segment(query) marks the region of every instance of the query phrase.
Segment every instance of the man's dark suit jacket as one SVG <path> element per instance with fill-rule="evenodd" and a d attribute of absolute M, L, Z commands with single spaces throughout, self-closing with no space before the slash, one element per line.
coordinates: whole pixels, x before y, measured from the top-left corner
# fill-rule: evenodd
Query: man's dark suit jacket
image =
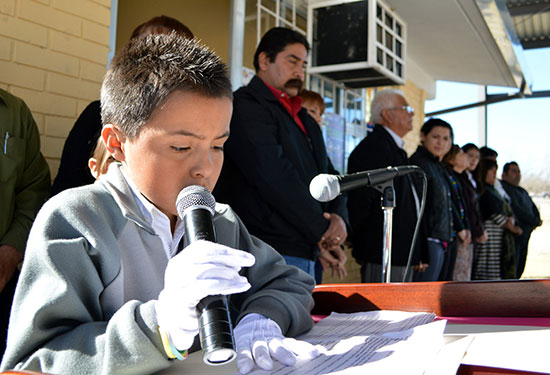
<path fill-rule="evenodd" d="M 308 139 L 287 111 L 260 78 L 254 77 L 248 86 L 241 88 L 235 92 L 233 105 L 234 109 L 230 127 L 230 136 L 225 145 L 225 159 L 221 175 L 213 194 L 219 202 L 230 204 L 243 221 L 251 233 L 269 244 L 282 254 L 314 260 L 318 251 L 316 245 L 328 227 L 328 221 L 323 216 L 323 212 L 338 213 L 341 217 L 346 218 L 345 202 L 341 196 L 329 203 L 318 203 L 309 193 L 309 183 L 317 174 L 329 172 L 329 163 L 321 131 L 314 119 L 302 108 L 298 114 L 309 135 Z"/>
<path fill-rule="evenodd" d="M 367 263 L 382 264 L 383 228 L 383 212 L 381 208 L 381 192 L 368 186 L 349 191 L 347 203 L 350 223 L 352 229 L 350 238 L 353 244 L 353 255 L 360 264 Z M 381 125 L 375 125 L 373 132 L 360 142 L 350 155 L 348 162 L 348 174 L 391 166 L 410 165 L 405 151 L 399 148 L 388 131 Z M 410 176 L 400 176 L 394 178 L 395 198 L 396 207 L 393 211 L 392 260 L 392 266 L 406 266 L 409 254 L 417 216 L 414 196 L 410 185 L 416 180 Z M 412 265 L 417 264 L 419 256 L 415 250 Z M 422 194 L 417 194 L 420 200 Z"/>
<path fill-rule="evenodd" d="M 511 207 L 518 222 L 517 224 L 521 227 L 523 231 L 532 231 L 533 229 L 541 224 L 540 212 L 534 203 L 526 190 L 519 186 L 515 186 L 501 179 L 502 188 L 503 187 L 510 197 L 511 201 Z"/>
<path fill-rule="evenodd" d="M 98 100 L 90 103 L 78 118 L 70 132 L 65 142 L 57 175 L 53 183 L 52 192 L 52 196 L 67 189 L 94 183 L 95 179 L 91 174 L 88 165 L 88 161 L 95 147 L 102 128 L 100 101 Z"/>

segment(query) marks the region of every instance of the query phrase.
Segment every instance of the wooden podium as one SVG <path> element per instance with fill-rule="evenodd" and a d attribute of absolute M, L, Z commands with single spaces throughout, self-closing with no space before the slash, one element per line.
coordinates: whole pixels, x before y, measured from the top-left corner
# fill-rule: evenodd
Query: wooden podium
<path fill-rule="evenodd" d="M 315 288 L 313 295 L 316 303 L 312 315 L 327 315 L 334 311 L 344 313 L 375 310 L 397 310 L 419 312 L 432 312 L 441 317 L 499 317 L 522 318 L 550 318 L 550 280 L 521 280 L 517 281 L 444 282 L 367 284 L 342 284 L 320 285 Z M 199 352 L 193 364 L 192 359 L 175 364 L 173 368 L 163 371 L 163 375 L 185 373 L 207 373 L 215 374 L 228 373 L 229 368 L 203 366 Z M 490 367 L 467 365 L 462 364 L 458 370 L 457 375 L 478 375 L 511 374 L 523 375 L 539 373 Z M 38 373 L 21 371 L 7 371 L 0 374 L 34 374 Z M 230 373 L 236 373 L 236 366 L 233 362 Z"/>
<path fill-rule="evenodd" d="M 515 280 L 509 281 L 438 282 L 359 284 L 336 284 L 320 285 L 315 288 L 313 295 L 315 302 L 313 315 L 327 315 L 334 311 L 342 313 L 377 310 L 396 310 L 416 312 L 432 312 L 441 317 L 503 317 L 526 318 L 550 318 L 550 280 Z M 457 375 L 524 374 L 540 374 L 540 373 L 466 365 L 462 364 Z"/>

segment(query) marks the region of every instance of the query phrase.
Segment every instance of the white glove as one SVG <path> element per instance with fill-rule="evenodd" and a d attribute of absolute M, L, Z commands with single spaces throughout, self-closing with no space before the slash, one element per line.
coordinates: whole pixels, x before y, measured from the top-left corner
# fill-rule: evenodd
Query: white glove
<path fill-rule="evenodd" d="M 253 255 L 244 251 L 233 249 L 220 244 L 206 241 L 197 241 L 187 247 L 169 261 L 165 273 L 164 288 L 160 293 L 155 307 L 157 323 L 167 334 L 168 338 L 177 349 L 182 351 L 188 349 L 192 345 L 199 328 L 197 305 L 204 297 L 211 295 L 227 295 L 244 292 L 251 287 L 247 279 L 238 274 L 241 268 L 252 266 L 256 260 Z"/>
<path fill-rule="evenodd" d="M 255 363 L 261 368 L 265 370 L 273 370 L 273 358 L 287 366 L 291 366 L 295 364 L 298 357 L 312 359 L 318 356 L 320 353 L 319 349 L 313 345 L 306 342 L 283 336 L 280 328 L 276 322 L 259 314 L 252 313 L 245 316 L 234 329 L 234 334 L 237 352 L 237 365 L 241 374 L 246 374 L 251 371 Z"/>

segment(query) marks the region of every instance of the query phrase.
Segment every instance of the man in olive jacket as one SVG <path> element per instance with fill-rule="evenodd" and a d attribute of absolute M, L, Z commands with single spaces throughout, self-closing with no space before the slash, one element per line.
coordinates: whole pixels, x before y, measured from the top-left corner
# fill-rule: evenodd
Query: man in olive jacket
<path fill-rule="evenodd" d="M 0 90 L 0 132 L 1 140 L 0 165 L 0 341 L 0 358 L 4 352 L 9 315 L 18 274 L 17 264 L 22 260 L 28 235 L 35 216 L 50 193 L 50 177 L 49 168 L 43 156 L 40 152 L 40 135 L 36 124 L 29 109 L 22 100 L 1 89 Z"/>
<path fill-rule="evenodd" d="M 315 260 L 319 254 L 331 262 L 341 262 L 345 256 L 340 247 L 347 235 L 344 221 L 345 205 L 342 196 L 329 203 L 319 203 L 309 194 L 309 183 L 318 174 L 327 173 L 329 163 L 321 131 L 315 121 L 301 105 L 301 98 L 297 96 L 303 83 L 304 71 L 309 45 L 303 36 L 287 28 L 273 28 L 265 34 L 256 51 L 254 59 L 256 74 L 248 86 L 241 88 L 234 93 L 234 109 L 230 127 L 230 136 L 225 146 L 225 160 L 221 175 L 214 193 L 218 201 L 230 204 L 242 219 L 251 233 L 268 243 L 281 253 L 287 262 L 304 270 L 313 276 Z"/>

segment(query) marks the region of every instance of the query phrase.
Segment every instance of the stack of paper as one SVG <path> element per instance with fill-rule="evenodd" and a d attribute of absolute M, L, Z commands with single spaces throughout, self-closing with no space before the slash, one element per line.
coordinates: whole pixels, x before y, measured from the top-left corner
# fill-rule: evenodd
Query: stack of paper
<path fill-rule="evenodd" d="M 313 360 L 299 359 L 297 365 L 290 367 L 279 365 L 273 371 L 256 370 L 251 374 L 304 375 L 337 374 L 427 374 L 434 370 L 443 371 L 441 363 L 436 362 L 444 343 L 443 333 L 447 321 L 435 321 L 435 314 L 394 311 L 372 311 L 350 314 L 333 313 L 315 325 L 311 331 L 297 338 L 320 346 L 322 354 Z M 456 374 L 464 349 L 459 356 L 446 356 L 445 367 L 449 374 Z M 446 372 L 438 372 L 439 375 Z"/>

